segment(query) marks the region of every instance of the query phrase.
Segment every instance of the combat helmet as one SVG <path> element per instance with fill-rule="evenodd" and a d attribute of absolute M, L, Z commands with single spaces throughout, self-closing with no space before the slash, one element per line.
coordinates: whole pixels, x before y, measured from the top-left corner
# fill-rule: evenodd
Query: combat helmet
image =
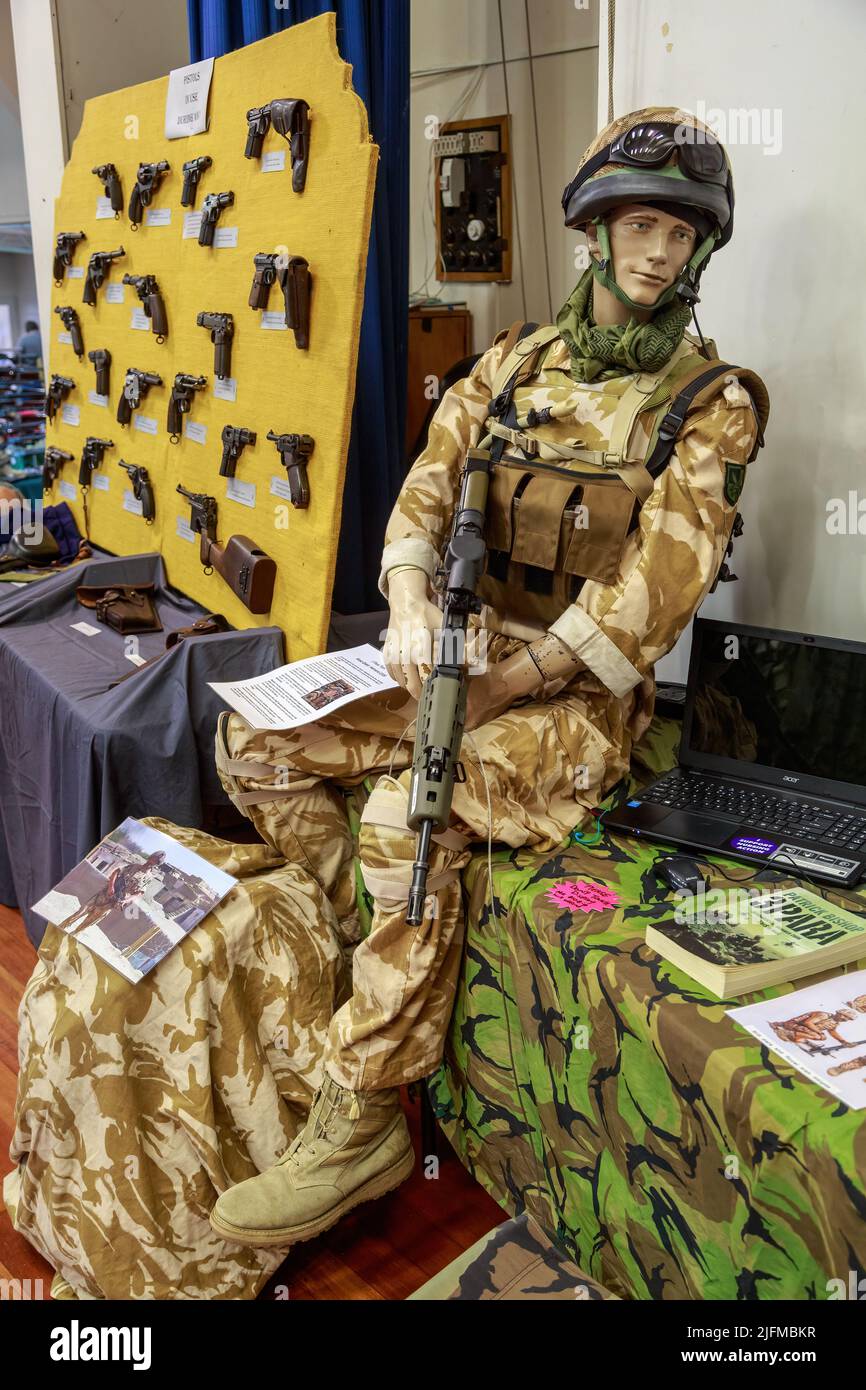
<path fill-rule="evenodd" d="M 697 302 L 700 276 L 712 252 L 729 242 L 733 231 L 734 191 L 730 162 L 723 146 L 704 123 L 692 114 L 673 107 L 651 107 L 618 118 L 599 133 L 582 156 L 576 174 L 562 195 L 566 227 L 583 228 L 591 223 L 596 229 L 602 256 L 601 262 L 591 261 L 594 278 L 630 308 L 641 308 L 616 284 L 605 217 L 612 207 L 632 202 L 656 206 L 678 215 L 695 226 L 701 240 L 675 282 L 661 294 L 653 307 L 654 312 L 677 296 L 689 306 Z"/>

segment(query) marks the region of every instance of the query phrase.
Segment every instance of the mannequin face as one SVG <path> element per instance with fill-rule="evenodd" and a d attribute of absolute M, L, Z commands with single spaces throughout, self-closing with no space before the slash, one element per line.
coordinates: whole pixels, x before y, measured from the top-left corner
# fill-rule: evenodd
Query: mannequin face
<path fill-rule="evenodd" d="M 615 277 L 618 285 L 636 303 L 646 306 L 646 312 L 632 311 L 598 283 L 594 285 L 593 313 L 597 323 L 627 323 L 631 316 L 647 322 L 658 298 L 675 280 L 699 244 L 696 230 L 686 222 L 659 209 L 636 203 L 617 207 L 608 215 L 607 224 Z M 587 227 L 587 239 L 591 255 L 597 260 L 602 258 L 595 228 Z"/>

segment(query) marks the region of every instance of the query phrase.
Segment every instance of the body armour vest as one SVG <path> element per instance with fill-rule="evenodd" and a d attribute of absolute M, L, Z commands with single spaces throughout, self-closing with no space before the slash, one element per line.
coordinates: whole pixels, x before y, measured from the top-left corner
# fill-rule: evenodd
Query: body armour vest
<path fill-rule="evenodd" d="M 479 449 L 490 452 L 492 467 L 486 518 L 487 565 L 477 590 L 481 599 L 503 616 L 549 627 L 569 605 L 587 579 L 613 584 L 618 575 L 627 537 L 638 524 L 640 510 L 668 461 L 687 411 L 702 407 L 734 379 L 747 391 L 758 422 L 758 437 L 752 458 L 763 441 L 762 430 L 768 414 L 767 392 L 757 375 L 701 354 L 692 340 L 685 338 L 661 372 L 629 374 L 587 384 L 573 381 L 567 356 L 560 366 L 544 365 L 558 336 L 557 328 L 517 324 L 510 330 Z"/>

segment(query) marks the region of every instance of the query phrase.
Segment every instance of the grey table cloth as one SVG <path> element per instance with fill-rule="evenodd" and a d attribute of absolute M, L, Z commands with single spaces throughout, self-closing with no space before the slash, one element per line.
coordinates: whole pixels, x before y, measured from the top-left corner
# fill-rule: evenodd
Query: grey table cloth
<path fill-rule="evenodd" d="M 282 634 L 276 627 L 218 634 L 180 643 L 152 666 L 111 689 L 112 683 L 132 670 L 121 635 L 96 622 L 94 613 L 75 602 L 78 585 L 155 583 L 157 608 L 165 631 L 138 635 L 139 653 L 146 661 L 164 652 L 166 632 L 192 624 L 204 610 L 168 587 L 160 555 L 97 558 L 20 589 L 0 587 L 0 902 L 20 908 L 30 939 L 38 946 L 46 924 L 29 909 L 107 833 L 128 816 L 160 815 L 182 825 L 201 827 L 206 807 L 227 804 L 212 761 L 217 714 L 225 707 L 208 684 L 260 675 L 284 663 Z M 83 621 L 100 630 L 97 636 L 86 636 L 71 625 Z"/>

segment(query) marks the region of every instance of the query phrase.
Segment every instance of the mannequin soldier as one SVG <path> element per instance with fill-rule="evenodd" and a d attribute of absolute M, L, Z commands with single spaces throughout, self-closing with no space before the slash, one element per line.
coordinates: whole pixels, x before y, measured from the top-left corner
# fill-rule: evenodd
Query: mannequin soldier
<path fill-rule="evenodd" d="M 359 701 L 296 732 L 254 733 L 238 716 L 222 716 L 216 757 L 226 789 L 267 841 L 310 872 L 326 891 L 347 946 L 358 940 L 352 844 L 341 789 L 381 772 L 363 812 L 358 848 L 364 879 L 375 905 L 371 931 L 353 950 L 353 996 L 332 1018 L 319 1089 L 305 1128 L 273 1168 L 224 1192 L 211 1215 L 212 1226 L 227 1239 L 255 1245 L 285 1245 L 315 1236 L 355 1206 L 395 1187 L 411 1173 L 413 1154 L 397 1088 L 432 1072 L 441 1058 L 461 962 L 463 915 L 459 875 L 476 843 L 492 840 L 545 852 L 557 847 L 628 770 L 631 747 L 650 724 L 654 697 L 653 664 L 672 648 L 723 567 L 747 466 L 756 454 L 767 413 L 767 394 L 755 374 L 722 364 L 685 334 L 703 268 L 732 233 L 734 196 L 727 155 L 704 126 L 677 110 L 656 108 L 619 118 L 593 141 L 563 199 L 567 227 L 585 229 L 592 261 L 552 327 L 517 326 L 499 335 L 468 377 L 445 394 L 432 423 L 427 446 L 406 477 L 387 528 L 379 587 L 391 606 L 385 661 L 401 688 Z M 455 786 L 450 826 L 433 840 L 425 917 L 417 928 L 405 923 L 416 837 L 406 827 L 411 734 L 400 748 L 431 662 L 418 657 L 418 638 L 439 624 L 432 583 L 457 500 L 466 449 L 488 448 L 494 465 L 486 520 L 487 570 L 478 588 L 485 605 L 477 621 L 487 636 L 487 669 L 470 679 L 463 761 L 467 781 Z"/>

